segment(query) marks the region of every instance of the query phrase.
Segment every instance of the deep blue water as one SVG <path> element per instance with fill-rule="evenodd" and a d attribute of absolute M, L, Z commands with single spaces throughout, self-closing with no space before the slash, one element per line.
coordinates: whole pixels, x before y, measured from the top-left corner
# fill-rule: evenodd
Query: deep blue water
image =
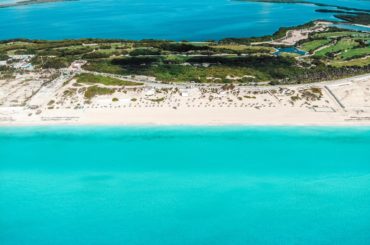
<path fill-rule="evenodd" d="M 273 33 L 280 27 L 302 24 L 315 19 L 334 19 L 332 14 L 315 12 L 317 6 L 301 4 L 287 4 L 257 3 L 223 0 L 188 0 L 184 1 L 172 0 L 81 0 L 74 2 L 64 2 L 25 6 L 0 9 L 0 39 L 21 38 L 46 39 L 87 38 L 87 37 L 106 38 L 141 39 L 146 38 L 183 40 L 199 40 L 220 39 L 228 37 L 242 37 L 259 36 Z M 370 9 L 369 2 L 360 0 L 316 0 L 314 1 L 345 6 Z"/>
<path fill-rule="evenodd" d="M 370 128 L 230 128 L 226 127 L 150 128 L 78 128 L 0 128 L 0 244 L 181 244 L 370 244 Z"/>

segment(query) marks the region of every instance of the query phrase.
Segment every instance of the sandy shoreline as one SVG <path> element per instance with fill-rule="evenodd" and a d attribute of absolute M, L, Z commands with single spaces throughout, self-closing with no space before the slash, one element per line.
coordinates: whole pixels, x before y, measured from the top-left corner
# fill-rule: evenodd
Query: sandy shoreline
<path fill-rule="evenodd" d="M 128 109 L 124 110 L 120 109 L 104 110 L 88 110 L 81 112 L 76 112 L 72 110 L 57 110 L 32 119 L 32 120 L 20 117 L 17 118 L 16 121 L 0 122 L 0 126 L 100 126 L 183 126 L 225 126 L 229 125 L 250 126 L 370 126 L 370 115 L 362 116 L 351 115 L 346 113 L 310 112 L 294 109 L 278 110 L 274 109 L 258 111 L 258 110 L 236 108 L 232 109 L 176 109 L 157 109 L 155 110 L 147 108 L 148 109 Z"/>
<path fill-rule="evenodd" d="M 158 83 L 148 82 L 140 88 L 134 88 L 117 91 L 113 94 L 104 96 L 97 96 L 87 103 L 81 94 L 65 97 L 65 92 L 73 88 L 73 80 L 69 85 L 61 86 L 65 80 L 59 79 L 44 88 L 40 85 L 41 89 L 28 101 L 26 106 L 20 106 L 12 105 L 14 100 L 20 101 L 29 89 L 29 85 L 25 86 L 21 77 L 13 83 L 5 83 L 10 88 L 3 87 L 3 91 L 13 91 L 7 94 L 5 92 L 1 98 L 4 104 L 0 108 L 0 126 L 95 126 L 105 126 L 176 125 L 213 126 L 230 125 L 253 126 L 370 126 L 370 74 L 323 83 L 285 86 L 236 86 L 231 89 L 213 85 L 199 86 L 186 84 L 166 85 Z"/>

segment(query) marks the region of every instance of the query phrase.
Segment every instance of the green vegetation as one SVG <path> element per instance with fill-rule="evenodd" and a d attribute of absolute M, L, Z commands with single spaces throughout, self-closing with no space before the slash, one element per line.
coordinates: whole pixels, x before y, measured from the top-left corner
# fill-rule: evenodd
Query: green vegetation
<path fill-rule="evenodd" d="M 141 83 L 137 83 L 123 80 L 115 78 L 98 75 L 83 73 L 84 74 L 77 75 L 76 78 L 78 83 L 91 84 L 100 84 L 110 86 L 138 86 L 143 84 Z"/>
<path fill-rule="evenodd" d="M 344 67 L 369 67 L 370 65 L 370 57 L 366 57 L 368 58 L 360 58 L 346 61 L 336 60 L 331 62 L 330 64 L 331 66 L 339 68 Z"/>
<path fill-rule="evenodd" d="M 300 43 L 300 48 L 308 51 L 314 54 L 313 58 L 329 66 L 333 67 L 339 71 L 347 70 L 351 67 L 356 69 L 360 68 L 366 71 L 369 70 L 369 61 L 366 57 L 370 56 L 370 34 L 361 32 L 351 31 L 345 31 L 338 29 L 332 28 L 328 31 L 311 35 L 309 39 Z"/>
<path fill-rule="evenodd" d="M 151 99 L 150 100 L 151 102 L 155 102 L 159 103 L 164 101 L 165 100 L 164 96 L 163 98 Z"/>
<path fill-rule="evenodd" d="M 346 52 L 343 52 L 340 56 L 341 59 L 347 60 L 355 58 L 358 58 L 370 55 L 370 47 L 367 47 L 363 48 L 359 48 L 351 49 Z"/>
<path fill-rule="evenodd" d="M 221 44 L 241 44 L 250 45 L 251 43 L 258 42 L 264 42 L 273 40 L 280 39 L 286 36 L 286 35 L 289 30 L 298 29 L 309 28 L 315 26 L 314 21 L 304 24 L 300 25 L 291 27 L 282 27 L 277 31 L 274 34 L 260 37 L 242 38 L 227 38 L 220 41 Z"/>
<path fill-rule="evenodd" d="M 278 3 L 286 3 L 305 4 L 310 4 L 322 7 L 326 7 L 335 8 L 338 10 L 325 9 L 325 11 L 329 12 L 333 12 L 334 11 L 338 12 L 341 10 L 346 10 L 344 11 L 340 11 L 346 13 L 351 13 L 347 11 L 358 11 L 370 13 L 370 10 L 366 9 L 353 8 L 330 4 L 316 2 L 316 1 L 296 0 L 241 0 L 239 1 L 258 2 Z M 321 11 L 323 11 L 322 8 Z"/>
<path fill-rule="evenodd" d="M 95 71 L 104 73 L 119 74 L 124 74 L 122 71 L 121 67 L 118 65 L 116 65 L 112 64 L 110 60 L 98 61 L 95 60 L 88 63 L 84 68 L 91 71 Z"/>
<path fill-rule="evenodd" d="M 152 48 L 138 48 L 134 50 L 129 53 L 131 56 L 135 56 L 150 55 L 160 55 L 161 53 L 162 52 L 158 49 Z"/>
<path fill-rule="evenodd" d="M 73 61 L 66 58 L 60 57 L 52 57 L 36 56 L 36 57 L 31 60 L 33 61 L 31 61 L 34 66 L 39 67 L 45 69 L 54 69 L 67 68 L 70 64 Z"/>
<path fill-rule="evenodd" d="M 330 32 L 326 32 L 318 33 L 313 35 L 314 38 L 328 38 L 335 39 L 341 37 L 351 37 L 356 38 L 365 37 L 370 38 L 370 34 L 369 33 L 365 33 L 352 31 L 328 31 Z"/>
<path fill-rule="evenodd" d="M 4 53 L 0 53 L 0 62 L 1 60 L 5 60 L 9 59 L 9 56 L 8 55 Z"/>
<path fill-rule="evenodd" d="M 303 98 L 308 101 L 313 101 L 321 99 L 323 95 L 322 90 L 319 88 L 310 88 L 302 91 L 301 92 Z"/>
<path fill-rule="evenodd" d="M 169 42 L 171 43 L 165 42 L 160 45 L 160 48 L 163 50 L 180 53 L 192 51 L 201 51 L 210 50 L 210 47 L 207 45 L 194 45 L 190 43 L 186 43 L 182 42 L 178 43 Z"/>
<path fill-rule="evenodd" d="M 321 50 L 315 53 L 315 56 L 319 57 L 323 56 L 332 55 L 339 52 L 349 50 L 357 46 L 359 44 L 352 39 L 349 39 L 345 38 L 347 39 L 342 39 L 335 43 L 335 44 Z"/>
<path fill-rule="evenodd" d="M 162 81 L 171 82 L 182 82 L 186 81 L 203 82 L 220 82 L 229 83 L 234 81 L 228 78 L 229 76 L 240 77 L 235 81 L 241 82 L 249 82 L 252 80 L 248 76 L 252 76 L 256 77 L 257 81 L 265 81 L 283 78 L 287 76 L 291 76 L 299 72 L 300 68 L 294 66 L 295 60 L 291 58 L 268 56 L 237 57 L 233 56 L 228 57 L 210 56 L 198 56 L 196 57 L 189 57 L 185 60 L 187 65 L 181 64 L 171 64 L 166 62 L 166 59 L 160 58 L 128 58 L 114 59 L 110 61 L 111 65 L 117 68 L 119 65 L 120 69 L 114 70 L 121 74 L 132 74 L 153 76 Z M 98 60 L 97 63 L 86 66 L 85 69 L 97 68 L 100 73 L 108 67 L 109 63 L 104 62 L 103 67 Z"/>
<path fill-rule="evenodd" d="M 301 56 L 295 53 L 288 52 L 275 56 L 275 50 L 280 47 L 266 42 L 258 44 L 251 42 L 275 40 L 285 36 L 288 30 L 311 27 L 316 24 L 311 22 L 304 25 L 288 28 L 280 28 L 274 35 L 254 38 L 232 38 L 219 41 L 199 42 L 177 42 L 158 40 L 146 40 L 138 41 L 90 39 L 55 41 L 34 41 L 21 39 L 5 41 L 0 41 L 0 51 L 1 57 L 9 58 L 9 56 L 16 54 L 33 54 L 32 64 L 38 69 L 52 68 L 56 69 L 69 67 L 73 61 L 82 59 L 88 62 L 83 68 L 88 71 L 122 75 L 143 75 L 156 77 L 159 81 L 168 82 L 225 83 L 224 84 L 269 82 L 271 84 L 280 84 L 313 82 L 350 76 L 369 72 L 370 66 L 367 58 L 370 54 L 369 46 L 370 40 L 370 34 L 356 31 L 346 31 L 336 28 L 309 35 L 308 39 L 300 41 L 295 47 L 307 51 L 312 55 Z M 122 80 L 109 76 L 84 73 L 77 77 L 77 84 L 116 86 L 136 86 L 141 84 Z M 88 95 L 94 92 L 89 90 Z M 0 69 L 10 69 L 6 67 Z"/>
<path fill-rule="evenodd" d="M 257 76 L 261 80 L 268 80 L 269 76 L 260 72 L 247 68 L 238 67 L 216 66 L 207 68 L 203 67 L 181 66 L 177 65 L 173 66 L 165 65 L 153 67 L 145 71 L 146 75 L 154 76 L 163 81 L 168 82 L 179 82 L 190 81 L 200 83 L 210 83 L 214 82 L 223 83 L 230 83 L 234 81 L 227 78 L 230 74 L 240 77 L 240 79 L 235 81 L 242 82 L 249 82 L 249 80 L 241 78 L 246 74 L 251 74 Z"/>
<path fill-rule="evenodd" d="M 274 53 L 275 51 L 275 49 L 271 47 L 260 46 L 242 45 L 244 44 L 239 45 L 231 44 L 226 44 L 222 45 L 218 45 L 212 46 L 213 50 L 214 50 L 227 53 L 231 51 L 235 51 L 233 52 L 237 54 L 240 53 Z"/>
<path fill-rule="evenodd" d="M 313 52 L 315 50 L 328 44 L 331 42 L 329 39 L 317 39 L 319 40 L 315 40 L 303 43 L 300 47 L 303 50 L 309 52 Z"/>
<path fill-rule="evenodd" d="M 335 15 L 335 17 L 349 22 L 361 24 L 365 25 L 369 25 L 370 23 L 370 14 L 364 13 L 357 13 L 355 14 L 341 14 Z"/>
<path fill-rule="evenodd" d="M 115 91 L 114 89 L 104 88 L 96 86 L 92 86 L 87 88 L 84 94 L 84 97 L 88 100 L 89 100 L 96 96 L 101 95 L 109 95 L 114 93 Z"/>

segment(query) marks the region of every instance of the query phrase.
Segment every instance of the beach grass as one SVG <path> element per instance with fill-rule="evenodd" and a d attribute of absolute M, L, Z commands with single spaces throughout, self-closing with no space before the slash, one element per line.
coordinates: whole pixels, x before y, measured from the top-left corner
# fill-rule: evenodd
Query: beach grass
<path fill-rule="evenodd" d="M 239 44 L 225 44 L 221 45 L 216 45 L 211 47 L 215 49 L 238 51 L 240 52 L 244 51 L 245 52 L 256 53 L 271 53 L 275 52 L 275 49 L 272 47 L 259 46 L 255 46 Z"/>
<path fill-rule="evenodd" d="M 370 34 L 356 32 L 354 31 L 338 31 L 334 32 L 326 32 L 314 34 L 313 37 L 318 38 L 331 38 L 346 37 L 350 37 L 365 36 L 369 37 L 370 35 Z"/>
<path fill-rule="evenodd" d="M 139 86 L 143 84 L 119 79 L 116 78 L 99 75 L 84 73 L 82 74 L 78 75 L 77 74 L 76 79 L 78 83 L 89 84 L 100 84 L 108 86 Z"/>
<path fill-rule="evenodd" d="M 346 61 L 340 60 L 336 60 L 329 63 L 331 65 L 338 68 L 344 67 L 348 67 L 355 66 L 362 67 L 369 66 L 370 64 L 370 57 L 366 57 L 368 58 L 359 58 Z"/>
<path fill-rule="evenodd" d="M 101 95 L 109 95 L 114 93 L 116 91 L 113 89 L 108 88 L 104 88 L 97 86 L 92 86 L 87 88 L 84 94 L 84 97 L 89 100 L 96 96 Z"/>

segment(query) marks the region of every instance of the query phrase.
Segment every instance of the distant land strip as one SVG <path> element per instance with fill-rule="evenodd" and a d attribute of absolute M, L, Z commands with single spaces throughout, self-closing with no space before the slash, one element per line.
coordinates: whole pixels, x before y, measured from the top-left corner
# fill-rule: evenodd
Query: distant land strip
<path fill-rule="evenodd" d="M 368 9 L 353 8 L 335 5 L 320 3 L 302 0 L 235 0 L 233 1 L 252 2 L 259 2 L 274 3 L 278 3 L 297 4 L 308 4 L 315 5 L 321 7 L 331 7 L 343 10 L 352 11 L 358 11 L 370 13 L 370 10 Z"/>
<path fill-rule="evenodd" d="M 256 2 L 275 3 L 298 4 L 308 4 L 317 6 L 322 7 L 335 8 L 337 9 L 316 9 L 315 12 L 328 13 L 334 13 L 334 17 L 355 24 L 370 25 L 370 10 L 366 9 L 353 8 L 347 7 L 328 4 L 314 2 L 302 0 L 236 0 L 234 1 L 251 2 Z"/>
<path fill-rule="evenodd" d="M 79 1 L 77 0 L 22 0 L 24 1 L 19 1 L 14 3 L 2 4 L 0 4 L 0 8 L 4 8 L 20 6 L 26 5 L 39 4 L 46 3 L 57 2 L 74 1 Z"/>

